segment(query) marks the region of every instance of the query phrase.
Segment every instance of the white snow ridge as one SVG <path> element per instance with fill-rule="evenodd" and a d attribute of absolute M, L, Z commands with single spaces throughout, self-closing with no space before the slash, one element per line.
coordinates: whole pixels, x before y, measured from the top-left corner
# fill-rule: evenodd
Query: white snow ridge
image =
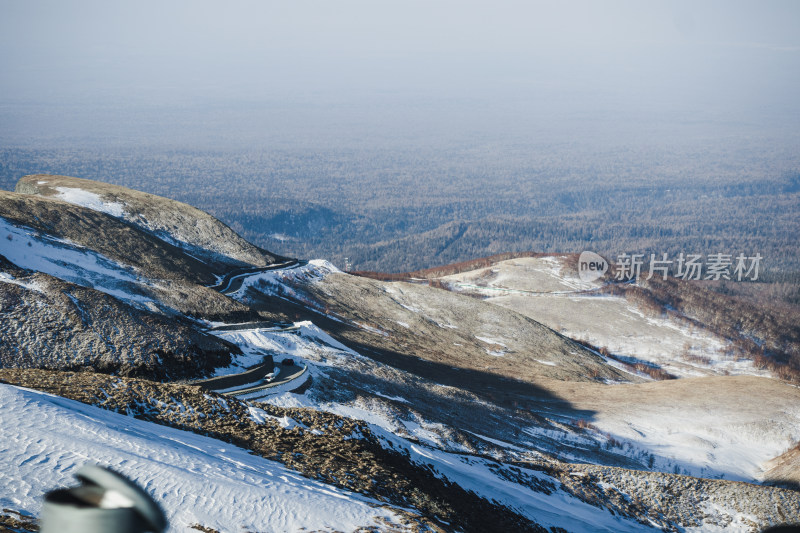
<path fill-rule="evenodd" d="M 110 467 L 132 479 L 152 495 L 167 513 L 171 532 L 191 532 L 194 524 L 223 531 L 270 531 L 326 530 L 349 531 L 388 523 L 399 524 L 398 517 L 374 500 L 305 478 L 278 463 L 255 456 L 240 448 L 217 440 L 139 420 L 59 397 L 6 385 L 0 385 L 0 419 L 4 429 L 0 447 L 0 506 L 39 516 L 43 494 L 50 489 L 77 484 L 72 475 L 84 464 L 96 463 Z"/>

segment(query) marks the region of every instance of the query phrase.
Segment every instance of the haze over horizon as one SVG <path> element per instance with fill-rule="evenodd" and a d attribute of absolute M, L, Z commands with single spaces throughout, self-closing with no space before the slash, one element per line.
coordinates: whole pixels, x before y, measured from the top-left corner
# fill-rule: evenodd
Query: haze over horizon
<path fill-rule="evenodd" d="M 12 190 L 22 175 L 42 173 L 69 175 L 122 185 L 186 202 L 213 214 L 255 244 L 285 256 L 330 259 L 341 266 L 346 256 L 356 268 L 398 272 L 513 251 L 677 253 L 681 251 L 762 253 L 766 270 L 796 272 L 800 167 L 800 3 L 786 1 L 568 2 L 365 2 L 187 2 L 0 2 L 0 188 Z"/>
<path fill-rule="evenodd" d="M 79 143 L 89 138 L 133 145 L 162 140 L 213 143 L 232 137 L 231 145 L 276 142 L 287 128 L 330 139 L 369 140 L 376 136 L 402 143 L 404 137 L 449 136 L 457 129 L 461 139 L 519 131 L 525 135 L 579 135 L 623 123 L 633 138 L 658 138 L 659 126 L 668 125 L 673 132 L 694 121 L 714 122 L 735 131 L 744 124 L 769 133 L 800 124 L 800 35 L 796 32 L 800 9 L 796 2 L 492 2 L 348 2 L 233 2 L 142 2 L 132 3 L 31 1 L 0 3 L 0 140 L 8 146 L 37 140 Z"/>

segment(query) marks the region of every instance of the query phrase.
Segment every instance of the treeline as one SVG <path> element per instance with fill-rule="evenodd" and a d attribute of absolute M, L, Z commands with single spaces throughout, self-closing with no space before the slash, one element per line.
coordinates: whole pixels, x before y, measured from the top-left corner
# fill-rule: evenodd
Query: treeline
<path fill-rule="evenodd" d="M 654 278 L 638 285 L 618 284 L 607 285 L 604 290 L 610 294 L 622 295 L 645 311 L 658 315 L 672 312 L 691 319 L 698 325 L 730 341 L 732 346 L 732 356 L 752 359 L 756 367 L 766 369 L 778 377 L 795 382 L 800 382 L 800 307 L 759 302 L 757 290 L 770 291 L 769 284 L 751 283 L 753 294 L 749 297 L 724 294 L 706 282 Z"/>
<path fill-rule="evenodd" d="M 551 254 L 536 252 L 506 252 L 508 253 L 496 254 L 488 257 L 478 258 L 460 262 L 411 272 L 399 273 L 389 273 L 370 271 L 352 271 L 351 274 L 383 281 L 408 281 L 416 279 L 425 279 L 431 281 L 438 281 L 437 278 L 490 267 L 502 261 L 520 258 L 533 257 L 544 257 Z"/>
<path fill-rule="evenodd" d="M 587 249 L 612 257 L 619 253 L 762 253 L 766 270 L 800 271 L 796 237 L 800 229 L 800 156 L 793 159 L 769 144 L 750 141 L 746 147 L 711 144 L 694 147 L 691 159 L 683 150 L 634 146 L 622 151 L 585 151 L 581 147 L 540 144 L 522 156 L 511 156 L 502 148 L 487 150 L 477 146 L 449 147 L 408 145 L 387 150 L 377 144 L 360 148 L 209 150 L 183 149 L 0 149 L 0 186 L 10 190 L 22 175 L 41 172 L 72 175 L 111 182 L 184 201 L 214 214 L 255 244 L 285 256 L 329 259 L 342 268 L 346 256 L 355 269 L 400 273 L 507 252 L 580 252 Z"/>
<path fill-rule="evenodd" d="M 800 307 L 790 302 L 776 301 L 773 295 L 777 289 L 783 295 L 790 287 L 795 296 L 799 286 L 794 276 L 788 276 L 789 283 L 780 281 L 760 282 L 688 281 L 669 277 L 665 280 L 657 275 L 650 280 L 640 278 L 639 284 L 611 283 L 613 278 L 608 272 L 605 277 L 608 282 L 600 292 L 624 297 L 643 311 L 654 316 L 673 314 L 730 341 L 729 356 L 751 359 L 757 368 L 766 369 L 779 378 L 800 383 Z M 511 252 L 420 270 L 401 273 L 387 273 L 371 271 L 353 271 L 352 274 L 384 281 L 404 281 L 425 280 L 429 286 L 450 290 L 440 277 L 487 268 L 503 261 L 525 257 L 541 257 L 551 255 L 534 252 Z M 673 379 L 672 375 L 650 363 L 617 357 L 604 347 L 594 346 L 582 339 L 577 339 L 581 344 L 619 362 L 632 371 L 644 373 L 655 379 Z M 565 265 L 577 263 L 577 255 L 567 255 Z"/>

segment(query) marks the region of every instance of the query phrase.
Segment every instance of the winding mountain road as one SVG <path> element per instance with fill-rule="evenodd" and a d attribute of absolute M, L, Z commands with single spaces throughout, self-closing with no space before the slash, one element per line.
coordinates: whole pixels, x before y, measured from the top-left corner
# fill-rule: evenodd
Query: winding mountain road
<path fill-rule="evenodd" d="M 272 380 L 267 382 L 253 383 L 248 388 L 247 386 L 233 390 L 222 391 L 221 394 L 228 396 L 238 396 L 247 395 L 262 391 L 267 391 L 272 388 L 276 388 L 280 386 L 294 381 L 306 374 L 307 370 L 307 365 L 301 366 L 295 364 L 291 365 L 279 365 L 280 370 L 277 376 Z M 303 385 L 304 381 L 298 382 L 295 389 Z"/>
<path fill-rule="evenodd" d="M 289 365 L 275 362 L 273 354 L 265 354 L 262 363 L 249 368 L 242 372 L 200 380 L 193 381 L 192 385 L 198 385 L 208 390 L 214 391 L 227 396 L 238 396 L 244 394 L 250 394 L 289 383 L 304 375 L 308 369 L 306 365 L 301 366 L 293 363 Z M 231 324 L 209 328 L 205 331 L 212 334 L 226 332 L 242 331 L 255 329 L 276 332 L 297 332 L 300 328 L 294 324 L 263 322 L 247 322 L 249 323 Z M 278 374 L 267 380 L 267 376 L 277 367 Z M 299 387 L 303 383 L 297 383 Z"/>
<path fill-rule="evenodd" d="M 226 295 L 232 294 L 240 289 L 245 278 L 256 274 L 278 270 L 283 270 L 305 265 L 307 261 L 291 260 L 282 263 L 278 263 L 264 267 L 247 267 L 233 270 L 225 274 L 217 284 L 207 287 Z"/>
<path fill-rule="evenodd" d="M 307 366 L 275 364 L 272 355 L 265 354 L 263 362 L 240 373 L 200 380 L 192 383 L 228 396 L 237 396 L 243 394 L 250 394 L 289 383 L 304 375 L 307 370 Z M 261 273 L 289 269 L 304 266 L 309 262 L 298 260 L 290 260 L 265 267 L 248 267 L 235 269 L 221 277 L 218 283 L 207 287 L 226 295 L 230 295 L 240 290 L 245 279 Z M 300 328 L 292 324 L 264 322 L 249 322 L 238 324 L 229 324 L 207 328 L 206 333 L 217 334 L 227 331 L 238 331 L 257 329 L 278 332 L 296 332 Z M 277 367 L 278 374 L 268 380 L 267 377 Z"/>

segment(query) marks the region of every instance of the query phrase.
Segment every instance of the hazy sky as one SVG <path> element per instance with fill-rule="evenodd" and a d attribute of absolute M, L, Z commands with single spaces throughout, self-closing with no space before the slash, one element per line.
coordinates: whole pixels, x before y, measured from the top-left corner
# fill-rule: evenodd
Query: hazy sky
<path fill-rule="evenodd" d="M 776 111 L 781 116 L 797 117 L 800 110 L 800 2 L 794 1 L 557 1 L 307 1 L 130 1 L 0 0 L 0 107 L 30 103 L 132 106 L 248 102 L 313 102 L 352 105 L 373 101 L 451 100 L 478 106 L 520 97 L 600 112 L 615 110 L 619 105 L 677 112 L 713 108 L 725 113 Z"/>

